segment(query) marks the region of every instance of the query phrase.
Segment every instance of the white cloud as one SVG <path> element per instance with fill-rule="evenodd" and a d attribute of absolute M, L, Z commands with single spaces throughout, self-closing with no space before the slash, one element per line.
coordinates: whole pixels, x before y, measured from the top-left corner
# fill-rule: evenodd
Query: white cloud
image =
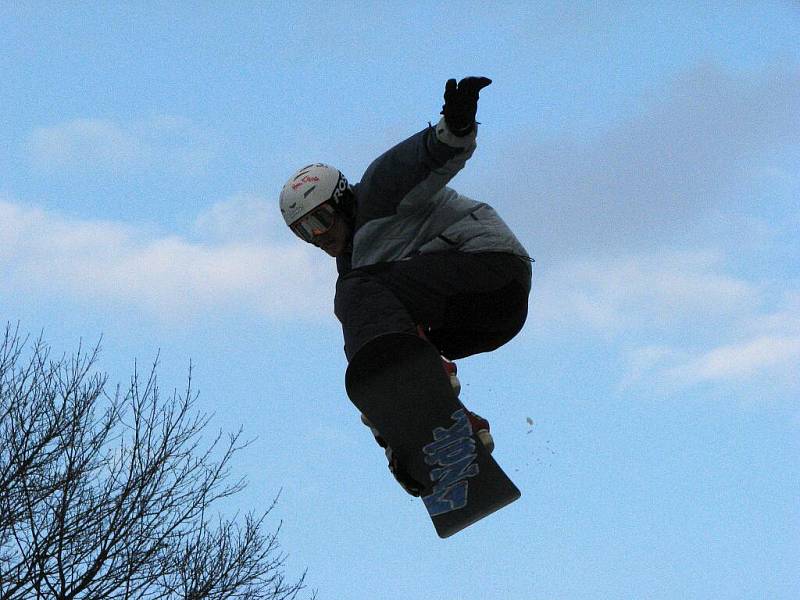
<path fill-rule="evenodd" d="M 776 162 L 784 151 L 796 147 L 800 121 L 800 72 L 796 68 L 774 67 L 758 72 L 729 73 L 713 65 L 706 65 L 682 74 L 642 99 L 640 113 L 602 129 L 545 140 L 521 126 L 516 131 L 517 139 L 505 137 L 487 160 L 492 161 L 490 192 L 502 214 L 514 215 L 513 223 L 535 258 L 579 256 L 598 252 L 639 251 L 657 246 L 703 222 L 713 207 L 729 201 L 748 181 L 768 173 L 775 178 L 782 171 Z M 781 180 L 787 188 L 792 180 L 786 176 Z"/>
<path fill-rule="evenodd" d="M 790 398 L 800 387 L 800 374 L 797 369 L 800 362 L 800 331 L 786 334 L 762 335 L 740 339 L 734 342 L 716 345 L 712 342 L 691 348 L 684 348 L 661 346 L 647 346 L 628 351 L 625 355 L 627 370 L 620 383 L 622 390 L 644 389 L 651 393 L 673 393 L 702 384 L 743 389 L 745 385 L 751 386 L 752 400 L 771 395 L 771 390 L 779 389 Z M 724 337 L 732 334 L 731 330 L 720 333 Z"/>
<path fill-rule="evenodd" d="M 283 223 L 278 216 L 274 200 L 270 201 L 262 197 L 251 194 L 241 193 L 217 203 L 199 214 L 195 220 L 194 229 L 199 235 L 216 240 L 264 240 L 273 236 L 276 229 L 281 228 Z"/>
<path fill-rule="evenodd" d="M 796 68 L 784 65 L 755 71 L 727 72 L 711 64 L 681 74 L 644 98 L 638 113 L 604 128 L 542 140 L 523 128 L 494 153 L 491 186 L 497 206 L 537 259 L 527 331 L 552 339 L 568 336 L 600 340 L 611 361 L 622 354 L 621 389 L 676 391 L 703 385 L 731 391 L 773 389 L 783 391 L 800 389 L 800 282 L 786 279 L 797 275 L 797 213 L 794 209 L 797 135 L 800 125 L 800 79 Z M 712 250 L 675 251 L 671 246 Z M 768 264 L 770 270 L 754 274 Z"/>
<path fill-rule="evenodd" d="M 143 160 L 149 151 L 135 136 L 124 130 L 117 124 L 108 120 L 94 119 L 78 119 L 56 126 L 36 129 L 31 135 L 28 142 L 28 149 L 37 164 L 58 167 L 74 166 L 85 161 L 109 167 L 114 165 L 127 168 Z"/>
<path fill-rule="evenodd" d="M 800 363 L 800 335 L 763 336 L 717 347 L 703 353 L 684 364 L 670 369 L 669 373 L 674 379 L 687 385 L 707 381 L 750 379 L 757 375 L 775 373 L 789 373 L 789 369 L 797 370 Z"/>
<path fill-rule="evenodd" d="M 72 219 L 0 199 L 0 258 L 5 292 L 62 297 L 98 307 L 110 304 L 139 307 L 161 318 L 182 318 L 220 309 L 249 311 L 277 318 L 330 318 L 335 270 L 328 257 L 288 237 L 280 241 L 273 239 L 219 239 L 211 241 L 193 241 L 177 236 L 153 236 L 131 226 L 118 223 Z M 208 216 L 206 226 L 216 229 Z"/>
<path fill-rule="evenodd" d="M 207 135 L 201 132 L 188 120 L 176 117 L 159 116 L 127 123 L 120 123 L 112 120 L 92 118 L 76 119 L 52 126 L 39 128 L 33 131 L 27 140 L 26 149 L 31 160 L 37 167 L 48 170 L 70 170 L 82 172 L 110 172 L 114 174 L 136 172 L 153 168 L 193 173 L 204 171 L 213 154 Z"/>
<path fill-rule="evenodd" d="M 776 309 L 756 311 L 741 316 L 722 337 L 733 338 L 731 342 L 718 344 L 710 348 L 698 351 L 666 369 L 665 375 L 686 386 L 704 382 L 756 380 L 779 382 L 783 385 L 797 388 L 800 383 L 800 291 L 788 290 L 779 301 Z"/>
<path fill-rule="evenodd" d="M 774 312 L 744 311 L 711 336 L 705 336 L 699 340 L 693 340 L 682 346 L 642 346 L 626 352 L 627 372 L 620 384 L 623 389 L 640 387 L 665 390 L 669 392 L 703 384 L 723 385 L 727 384 L 740 385 L 749 383 L 757 387 L 755 394 L 770 395 L 765 391 L 772 389 L 797 390 L 800 386 L 800 316 L 791 302 Z M 795 292 L 788 297 L 797 297 Z"/>
<path fill-rule="evenodd" d="M 779 301 L 779 309 L 755 316 L 745 324 L 745 331 L 752 336 L 762 333 L 779 336 L 789 334 L 800 335 L 800 291 L 788 290 Z M 797 286 L 797 281 L 793 284 Z"/>
<path fill-rule="evenodd" d="M 721 272 L 721 257 L 711 252 L 666 252 L 661 254 L 639 255 L 576 261 L 556 266 L 554 271 L 536 270 L 535 275 L 532 314 L 540 326 L 548 330 L 593 330 L 611 334 L 643 328 L 656 330 L 684 325 L 699 320 L 716 323 L 751 309 L 760 301 L 758 286 Z"/>
<path fill-rule="evenodd" d="M 721 256 L 711 252 L 673 252 L 593 261 L 574 261 L 551 272 L 540 273 L 535 282 L 528 327 L 550 338 L 567 335 L 596 336 L 604 340 L 611 353 L 622 348 L 624 373 L 620 382 L 621 390 L 644 389 L 670 392 L 701 384 L 723 385 L 760 384 L 795 390 L 800 383 L 800 297 L 796 283 L 783 282 L 778 290 L 770 283 L 752 282 L 727 273 Z"/>

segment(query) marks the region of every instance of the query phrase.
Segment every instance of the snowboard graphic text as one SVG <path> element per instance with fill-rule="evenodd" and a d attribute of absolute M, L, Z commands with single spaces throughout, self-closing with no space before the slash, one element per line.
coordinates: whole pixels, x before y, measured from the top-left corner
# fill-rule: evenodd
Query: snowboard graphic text
<path fill-rule="evenodd" d="M 433 431 L 434 441 L 423 447 L 426 464 L 437 467 L 430 471 L 430 476 L 434 484 L 432 494 L 422 498 L 432 518 L 465 507 L 468 501 L 468 479 L 479 474 L 479 467 L 475 462 L 477 458 L 476 443 L 472 436 L 472 428 L 466 410 L 462 408 L 453 413 L 451 417 L 455 422 L 450 428 L 438 427 Z"/>

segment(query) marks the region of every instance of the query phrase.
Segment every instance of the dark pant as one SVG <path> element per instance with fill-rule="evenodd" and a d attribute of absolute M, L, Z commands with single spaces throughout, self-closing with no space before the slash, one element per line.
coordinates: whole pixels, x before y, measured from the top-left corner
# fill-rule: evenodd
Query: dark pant
<path fill-rule="evenodd" d="M 336 290 L 335 312 L 342 324 L 346 351 L 348 362 L 365 343 L 381 335 L 399 332 L 415 333 L 417 324 L 426 327 L 429 340 L 448 358 L 455 359 L 496 349 L 512 339 L 521 329 L 527 317 L 529 295 L 531 287 L 531 264 L 518 256 L 502 253 L 488 253 L 472 254 L 454 251 L 418 255 L 408 260 L 374 265 L 354 270 L 338 279 Z"/>

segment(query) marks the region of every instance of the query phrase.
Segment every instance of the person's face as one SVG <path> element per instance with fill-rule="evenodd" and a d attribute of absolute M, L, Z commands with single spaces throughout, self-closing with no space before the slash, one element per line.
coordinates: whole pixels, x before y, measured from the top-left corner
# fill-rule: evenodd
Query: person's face
<path fill-rule="evenodd" d="M 332 257 L 337 257 L 344 253 L 348 246 L 350 234 L 350 229 L 346 221 L 341 215 L 337 215 L 333 225 L 329 230 L 324 233 L 314 236 L 311 243 L 321 249 Z"/>

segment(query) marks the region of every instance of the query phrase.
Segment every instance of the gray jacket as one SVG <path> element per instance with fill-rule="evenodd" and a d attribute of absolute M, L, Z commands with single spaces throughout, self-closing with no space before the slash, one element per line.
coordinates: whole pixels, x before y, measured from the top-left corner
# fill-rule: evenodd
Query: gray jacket
<path fill-rule="evenodd" d="M 353 186 L 355 197 L 355 219 L 351 255 L 337 258 L 337 265 L 340 273 L 378 263 L 398 261 L 420 254 L 452 249 L 467 253 L 498 252 L 514 254 L 529 260 L 529 254 L 492 206 L 463 196 L 446 185 L 463 167 L 476 148 L 477 125 L 472 135 L 458 137 L 450 133 L 443 119 L 434 127 L 428 127 L 395 146 L 373 161 L 358 184 Z"/>

